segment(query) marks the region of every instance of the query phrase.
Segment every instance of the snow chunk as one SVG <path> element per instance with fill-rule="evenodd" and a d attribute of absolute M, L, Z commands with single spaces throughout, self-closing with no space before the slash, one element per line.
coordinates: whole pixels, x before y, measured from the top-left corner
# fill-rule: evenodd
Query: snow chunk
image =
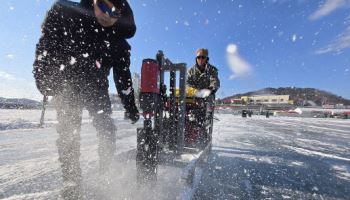
<path fill-rule="evenodd" d="M 95 64 L 96 62 L 96 66 L 99 70 L 101 68 L 101 64 L 97 59 L 96 61 Z"/>
<path fill-rule="evenodd" d="M 97 114 L 101 114 L 105 112 L 102 110 L 101 110 L 97 112 Z"/>
<path fill-rule="evenodd" d="M 237 51 L 237 46 L 234 44 L 229 44 L 227 47 L 227 52 L 233 54 L 235 54 Z"/>
<path fill-rule="evenodd" d="M 65 65 L 61 64 L 60 67 L 60 71 L 63 71 L 65 69 Z"/>
<path fill-rule="evenodd" d="M 244 78 L 250 76 L 252 73 L 252 68 L 248 62 L 240 56 L 237 45 L 232 43 L 228 45 L 226 51 L 226 56 L 227 62 L 231 70 L 234 74 L 230 76 L 230 79 Z"/>
<path fill-rule="evenodd" d="M 83 56 L 85 58 L 89 57 L 89 54 L 88 53 L 84 53 Z"/>
<path fill-rule="evenodd" d="M 129 95 L 131 91 L 131 87 L 130 87 L 126 90 L 122 90 L 122 93 L 126 95 Z"/>
<path fill-rule="evenodd" d="M 106 40 L 104 41 L 107 47 L 110 47 L 110 42 Z"/>
<path fill-rule="evenodd" d="M 12 54 L 7 54 L 6 57 L 12 60 L 14 59 L 14 55 Z"/>
<path fill-rule="evenodd" d="M 71 56 L 70 65 L 73 65 L 77 62 L 75 57 Z"/>

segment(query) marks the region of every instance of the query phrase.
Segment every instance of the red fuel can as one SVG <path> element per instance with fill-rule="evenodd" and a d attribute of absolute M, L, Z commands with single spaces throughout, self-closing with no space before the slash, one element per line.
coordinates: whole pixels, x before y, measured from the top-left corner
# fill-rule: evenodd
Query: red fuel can
<path fill-rule="evenodd" d="M 157 61 L 152 59 L 144 59 L 142 64 L 141 73 L 141 93 L 154 93 L 159 94 L 160 92 L 160 68 Z"/>

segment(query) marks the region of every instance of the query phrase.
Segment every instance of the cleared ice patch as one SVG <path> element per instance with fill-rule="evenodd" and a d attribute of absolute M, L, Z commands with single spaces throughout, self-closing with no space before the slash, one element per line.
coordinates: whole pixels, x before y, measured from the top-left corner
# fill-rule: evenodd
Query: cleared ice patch
<path fill-rule="evenodd" d="M 328 154 L 316 151 L 300 148 L 287 145 L 280 145 L 291 150 L 296 151 L 296 152 L 301 154 L 310 156 L 315 155 L 323 157 L 337 159 L 339 160 L 350 161 L 350 159 L 348 158 L 346 158 L 338 156 L 332 154 Z"/>
<path fill-rule="evenodd" d="M 334 165 L 331 167 L 331 171 L 332 169 L 336 174 L 337 177 L 344 180 L 350 181 L 350 166 L 342 165 Z"/>
<path fill-rule="evenodd" d="M 343 146 L 338 146 L 340 145 L 330 143 L 328 142 L 316 140 L 310 139 L 303 139 L 299 138 L 295 140 L 298 147 L 299 146 L 305 148 L 312 148 L 313 150 L 320 151 L 327 151 L 331 149 L 331 150 L 336 151 L 340 153 L 347 153 L 345 152 L 349 150 Z"/>
<path fill-rule="evenodd" d="M 299 166 L 300 167 L 304 165 L 304 163 L 302 162 L 296 161 L 292 161 L 290 164 L 293 166 Z"/>
<path fill-rule="evenodd" d="M 287 195 L 282 195 L 282 198 L 285 199 L 290 199 L 293 198 Z"/>
<path fill-rule="evenodd" d="M 270 164 L 273 164 L 273 160 L 272 162 L 271 158 L 267 157 L 261 157 L 257 159 L 261 162 L 262 162 Z"/>
<path fill-rule="evenodd" d="M 215 166 L 215 169 L 220 170 L 222 170 L 222 167 L 220 166 Z"/>

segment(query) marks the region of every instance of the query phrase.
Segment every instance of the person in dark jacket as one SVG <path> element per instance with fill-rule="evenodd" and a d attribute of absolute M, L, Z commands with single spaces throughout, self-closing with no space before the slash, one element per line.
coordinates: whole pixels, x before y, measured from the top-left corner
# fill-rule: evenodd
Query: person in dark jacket
<path fill-rule="evenodd" d="M 219 88 L 220 86 L 220 81 L 218 77 L 218 72 L 217 68 L 209 63 L 208 49 L 201 48 L 196 51 L 196 64 L 190 68 L 187 74 L 187 85 L 194 88 L 198 90 L 206 89 L 210 90 L 212 95 L 214 95 Z"/>
<path fill-rule="evenodd" d="M 112 111 L 108 91 L 109 84 L 108 76 L 112 67 L 114 81 L 119 95 L 132 122 L 136 122 L 140 118 L 135 102 L 130 71 L 130 46 L 126 40 L 134 36 L 136 29 L 132 10 L 126 0 L 82 0 L 78 3 L 62 0 L 58 0 L 49 10 L 42 26 L 42 35 L 37 45 L 33 72 L 37 87 L 43 95 L 54 97 L 58 123 L 57 130 L 59 136 L 57 142 L 58 151 L 63 177 L 63 183 L 69 186 L 63 193 L 63 198 L 78 199 L 82 178 L 79 161 L 80 153 L 80 132 L 83 108 L 85 107 L 93 118 L 93 124 L 97 131 L 99 140 L 98 149 L 100 169 L 102 173 L 107 170 L 111 162 L 116 146 L 116 129 L 111 116 Z"/>

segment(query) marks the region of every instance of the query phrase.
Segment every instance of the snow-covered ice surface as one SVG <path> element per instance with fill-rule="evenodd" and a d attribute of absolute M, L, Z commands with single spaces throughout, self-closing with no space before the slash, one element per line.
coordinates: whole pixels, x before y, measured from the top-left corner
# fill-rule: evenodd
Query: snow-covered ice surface
<path fill-rule="evenodd" d="M 195 199 L 349 199 L 350 195 L 350 120 L 275 117 L 267 118 L 255 116 L 251 118 L 243 118 L 227 114 L 215 114 L 219 121 L 214 122 L 213 146 L 207 167 L 203 169 L 199 187 L 195 195 Z M 43 129 L 36 128 L 41 114 L 39 110 L 0 110 L 0 199 L 58 199 L 62 184 L 61 175 L 55 143 L 57 136 L 55 128 L 55 112 L 49 109 L 46 116 L 47 124 Z M 142 126 L 142 120 L 133 126 L 123 119 L 123 112 L 116 112 L 112 114 L 117 126 L 117 151 L 115 157 L 113 169 L 104 176 L 100 176 L 98 172 L 97 139 L 95 130 L 86 111 L 83 118 L 81 149 L 81 166 L 83 171 L 84 185 L 84 193 L 87 199 L 180 199 L 182 190 L 181 169 L 170 166 L 159 166 L 158 182 L 154 185 L 140 186 L 136 184 L 136 168 L 135 164 L 136 142 L 136 128 Z"/>
<path fill-rule="evenodd" d="M 46 116 L 47 123 L 43 129 L 37 128 L 41 112 L 38 110 L 0 110 L 0 121 L 1 125 L 0 130 L 0 199 L 59 199 L 62 186 L 61 174 L 55 142 L 57 138 L 55 127 L 55 111 L 48 110 Z M 182 169 L 169 166 L 163 166 L 159 167 L 159 176 L 158 181 L 155 185 L 145 186 L 136 185 L 136 166 L 135 162 L 136 152 L 136 128 L 142 126 L 142 120 L 136 124 L 132 125 L 123 119 L 124 113 L 120 112 L 113 113 L 113 117 L 117 126 L 117 150 L 114 161 L 113 169 L 103 176 L 99 176 L 98 169 L 97 140 L 96 132 L 86 111 L 84 113 L 81 134 L 81 164 L 84 180 L 83 191 L 86 199 L 179 199 L 182 183 L 180 177 Z"/>
<path fill-rule="evenodd" d="M 204 170 L 200 185 L 195 195 L 195 199 L 350 199 L 350 120 L 329 119 L 274 117 L 269 118 L 254 116 L 250 119 L 221 114 L 216 116 L 221 120 L 215 122 L 213 141 L 213 146 L 208 165 Z"/>

